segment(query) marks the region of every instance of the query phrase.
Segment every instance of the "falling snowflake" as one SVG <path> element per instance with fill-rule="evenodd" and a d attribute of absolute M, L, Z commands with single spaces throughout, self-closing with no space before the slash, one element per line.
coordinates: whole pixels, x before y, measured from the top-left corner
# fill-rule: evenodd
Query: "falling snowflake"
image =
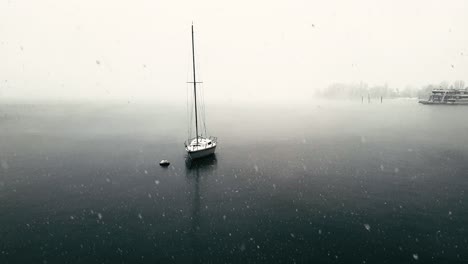
<path fill-rule="evenodd" d="M 239 248 L 241 252 L 242 251 L 245 251 L 246 247 L 244 243 L 242 243 Z"/>

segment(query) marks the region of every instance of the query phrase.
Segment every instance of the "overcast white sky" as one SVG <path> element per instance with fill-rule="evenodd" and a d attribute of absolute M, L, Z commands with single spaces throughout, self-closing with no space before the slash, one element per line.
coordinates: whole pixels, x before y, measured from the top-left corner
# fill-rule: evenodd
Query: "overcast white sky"
<path fill-rule="evenodd" d="M 0 0 L 0 96 L 39 98 L 45 97 L 60 98 L 164 98 L 177 101 L 180 97 L 185 103 L 187 74 L 190 66 L 190 24 L 194 21 L 196 33 L 196 48 L 207 100 L 239 100 L 246 98 L 257 100 L 273 100 L 285 97 L 292 101 L 311 97 L 314 89 L 322 88 L 333 82 L 367 82 L 372 85 L 386 82 L 393 88 L 461 79 L 468 82 L 468 3 L 464 0 L 394 0 L 384 1 L 368 0 L 346 1 L 331 0 L 325 1 L 243 1 L 167 1 L 141 0 L 124 1 L 58 0 L 25 1 L 15 0 Z"/>

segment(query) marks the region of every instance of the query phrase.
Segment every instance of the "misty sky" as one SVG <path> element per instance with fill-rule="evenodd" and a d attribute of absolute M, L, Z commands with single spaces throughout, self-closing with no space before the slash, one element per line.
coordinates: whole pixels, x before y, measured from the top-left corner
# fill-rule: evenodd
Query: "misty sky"
<path fill-rule="evenodd" d="M 155 98 L 185 102 L 187 77 L 190 72 L 190 24 L 195 23 L 196 45 L 201 77 L 204 82 L 206 100 L 274 100 L 284 97 L 291 101 L 307 99 L 313 95 L 313 90 L 322 88 L 333 82 L 366 82 L 371 85 L 387 83 L 391 87 L 417 86 L 461 79 L 468 82 L 468 3 L 464 0 L 442 1 L 421 0 L 295 1 L 168 1 L 140 0 L 130 1 L 46 0 L 36 1 L 0 0 L 0 95 L 5 97 L 52 98 L 96 98 L 117 99 Z"/>

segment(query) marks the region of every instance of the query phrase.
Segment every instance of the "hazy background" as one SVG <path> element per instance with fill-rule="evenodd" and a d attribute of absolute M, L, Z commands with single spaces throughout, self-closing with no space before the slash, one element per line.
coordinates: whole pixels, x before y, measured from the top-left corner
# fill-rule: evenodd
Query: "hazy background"
<path fill-rule="evenodd" d="M 412 87 L 435 88 L 468 82 L 468 11 L 466 1 L 171 1 L 16 1 L 0 0 L 0 202 L 0 263 L 185 263 L 270 262 L 369 263 L 452 263 L 467 262 L 468 182 L 468 146 L 465 139 L 468 129 L 465 106 L 425 106 L 413 99 L 395 98 L 419 95 Z M 194 167 L 187 165 L 183 143 L 193 122 L 189 122 L 193 107 L 185 107 L 191 71 L 190 24 L 195 24 L 200 77 L 206 87 L 199 93 L 211 107 L 206 112 L 208 134 L 219 138 L 216 155 Z M 343 94 L 356 100 L 312 99 L 318 95 L 335 99 Z M 162 158 L 172 161 L 167 169 L 157 165 Z"/>
<path fill-rule="evenodd" d="M 0 94 L 3 98 L 97 99 L 185 101 L 187 76 L 190 72 L 190 24 L 194 21 L 196 32 L 196 46 L 202 79 L 206 85 L 206 102 L 271 101 L 284 98 L 288 101 L 307 101 L 316 90 L 335 82 L 354 83 L 365 81 L 370 85 L 386 83 L 390 87 L 418 86 L 445 81 L 464 80 L 468 71 L 468 37 L 466 29 L 468 22 L 468 10 L 466 1 L 374 1 L 370 0 L 348 1 L 120 1 L 61 1 L 57 0 L 27 1 L 1 0 L 0 5 Z"/>

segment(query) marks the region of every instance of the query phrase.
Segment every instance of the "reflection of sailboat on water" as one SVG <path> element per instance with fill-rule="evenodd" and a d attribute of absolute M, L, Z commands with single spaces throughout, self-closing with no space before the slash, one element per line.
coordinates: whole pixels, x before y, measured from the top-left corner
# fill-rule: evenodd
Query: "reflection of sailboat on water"
<path fill-rule="evenodd" d="M 186 165 L 186 177 L 190 180 L 194 182 L 193 200 L 192 207 L 191 221 L 190 230 L 190 236 L 192 251 L 193 263 L 202 263 L 201 257 L 203 249 L 202 246 L 202 242 L 199 238 L 201 230 L 201 216 L 200 212 L 201 204 L 203 197 L 200 191 L 200 181 L 202 180 L 202 176 L 206 175 L 208 171 L 215 169 L 216 164 L 217 160 L 215 155 L 202 159 L 194 161 L 188 159 Z"/>
<path fill-rule="evenodd" d="M 193 84 L 195 119 L 195 137 L 190 139 L 190 132 L 189 134 L 189 138 L 185 143 L 185 148 L 190 158 L 193 159 L 204 157 L 209 155 L 214 154 L 217 144 L 217 138 L 212 136 L 208 137 L 206 134 L 206 128 L 204 114 L 204 107 L 201 108 L 202 112 L 202 117 L 204 128 L 205 135 L 202 134 L 203 130 L 199 131 L 199 126 L 198 122 L 199 114 L 199 110 L 197 106 L 197 83 L 201 83 L 196 81 L 195 56 L 194 41 L 194 37 L 193 24 L 192 27 L 192 52 L 193 74 L 193 80 Z M 202 100 L 199 102 L 203 103 Z"/>

